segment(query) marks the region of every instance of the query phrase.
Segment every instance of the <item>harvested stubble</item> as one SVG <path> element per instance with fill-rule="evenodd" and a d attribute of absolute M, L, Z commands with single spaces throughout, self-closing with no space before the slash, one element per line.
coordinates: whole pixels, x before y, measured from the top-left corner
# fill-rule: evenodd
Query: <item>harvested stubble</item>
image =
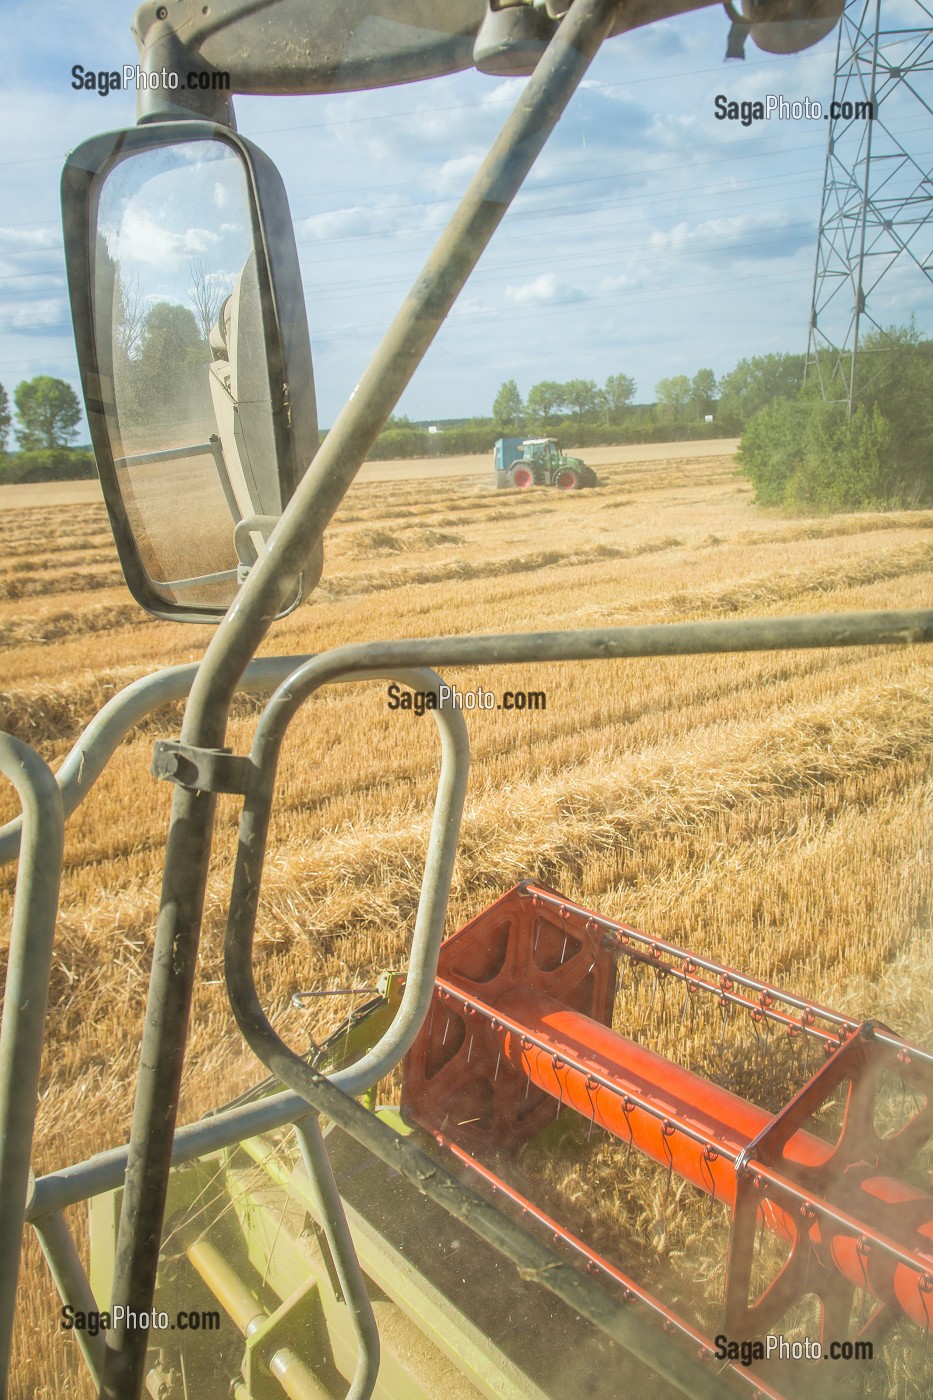
<path fill-rule="evenodd" d="M 922 1042 L 933 1040 L 929 995 L 930 668 L 923 650 L 869 649 L 460 671 L 448 677 L 461 689 L 546 690 L 545 712 L 469 714 L 473 766 L 449 922 L 454 928 L 522 875 L 534 874 L 600 911 L 854 1013 L 879 1017 Z M 327 536 L 325 584 L 317 599 L 277 625 L 263 652 L 302 653 L 362 639 L 929 604 L 933 512 L 786 521 L 758 511 L 729 460 L 711 458 L 600 469 L 606 484 L 594 493 L 492 493 L 480 478 L 354 487 Z M 296 1049 L 331 1030 L 345 1010 L 342 999 L 301 1013 L 288 1006 L 293 989 L 368 983 L 384 968 L 404 964 L 437 774 L 432 719 L 387 710 L 385 686 L 372 682 L 321 693 L 296 718 L 282 757 L 256 943 L 259 991 Z M 39 1172 L 126 1137 L 171 791 L 147 778 L 154 734 L 178 734 L 177 706 L 128 739 L 69 828 L 36 1147 Z M 0 597 L 0 644 L 5 648 L 4 721 L 55 760 L 108 696 L 151 668 L 198 658 L 210 631 L 148 622 L 120 588 L 85 594 L 74 578 L 108 572 L 103 508 L 10 511 L 0 532 L 37 577 L 47 557 L 72 591 L 19 605 Z M 716 1209 L 596 1134 L 569 1153 L 512 1165 L 540 1196 L 542 1179 L 570 1223 L 711 1327 L 721 1286 L 725 1228 Z M 181 1115 L 186 1121 L 263 1074 L 244 1050 L 224 1001 L 221 941 L 236 838 L 237 802 L 221 798 Z M 14 1396 L 88 1396 L 74 1345 L 58 1332 L 52 1286 L 30 1242 L 19 1319 Z M 741 1045 L 718 1056 L 718 1020 L 687 1047 L 723 1080 L 779 1101 L 789 1075 L 779 1058 L 762 1068 Z M 894 1336 L 872 1394 L 923 1395 L 918 1349 L 906 1334 Z M 256 706 L 238 705 L 227 740 L 241 753 L 248 745 Z M 659 1024 L 657 1048 L 677 1054 L 677 1036 Z M 641 1014 L 620 1002 L 620 1026 Z"/>

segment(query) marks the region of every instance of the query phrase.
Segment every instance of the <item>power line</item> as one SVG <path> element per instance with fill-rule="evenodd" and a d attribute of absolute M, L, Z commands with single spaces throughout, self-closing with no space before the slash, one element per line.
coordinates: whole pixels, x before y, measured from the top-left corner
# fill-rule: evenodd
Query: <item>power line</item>
<path fill-rule="evenodd" d="M 251 129 L 251 135 L 283 134 L 378 122 L 380 124 L 413 116 L 483 109 L 488 110 L 515 100 L 514 89 L 500 96 L 493 96 L 478 102 L 426 106 L 398 111 L 331 119 L 324 122 L 301 123 L 280 127 Z M 639 78 L 629 78 L 623 83 L 590 82 L 589 89 L 603 91 L 626 90 L 630 87 L 644 83 L 658 83 L 669 79 L 676 80 L 723 71 L 721 65 L 701 69 L 650 75 Z M 0 163 L 0 168 L 62 160 L 63 154 L 21 158 Z M 786 55 L 764 59 L 746 60 L 743 72 L 755 67 L 763 67 L 786 61 Z M 302 94 L 306 96 L 318 95 L 338 98 L 347 94 Z M 243 97 L 252 94 L 232 94 Z M 446 75 L 453 78 L 460 75 Z"/>

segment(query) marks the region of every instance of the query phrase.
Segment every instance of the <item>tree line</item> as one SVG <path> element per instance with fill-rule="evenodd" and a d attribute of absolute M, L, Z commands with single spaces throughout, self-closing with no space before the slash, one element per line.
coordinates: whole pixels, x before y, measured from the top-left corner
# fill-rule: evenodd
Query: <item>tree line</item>
<path fill-rule="evenodd" d="M 562 422 L 579 427 L 592 424 L 619 425 L 652 410 L 657 421 L 675 424 L 705 419 L 713 410 L 719 388 L 714 371 L 704 367 L 691 378 L 683 374 L 663 379 L 655 386 L 656 404 L 635 406 L 634 400 L 637 389 L 636 380 L 624 373 L 611 374 L 602 386 L 592 379 L 574 379 L 564 382 L 542 381 L 533 385 L 524 401 L 514 378 L 503 383 L 494 400 L 492 411 L 493 425 L 502 433 L 531 430 L 546 433 Z"/>
<path fill-rule="evenodd" d="M 94 476 L 93 454 L 73 446 L 81 419 L 81 409 L 77 395 L 66 381 L 46 375 L 19 382 L 13 393 L 14 418 L 6 388 L 0 384 L 0 481 L 85 478 Z M 11 430 L 15 430 L 18 448 L 15 452 L 8 452 Z"/>
<path fill-rule="evenodd" d="M 189 263 L 188 306 L 162 300 L 146 306 L 134 275 L 123 276 L 102 241 L 97 251 L 102 263 L 109 263 L 114 282 L 112 364 L 122 426 L 151 429 L 159 418 L 193 411 L 212 412 L 205 368 L 212 358 L 209 342 L 229 288 L 210 277 L 200 259 Z M 66 381 L 46 375 L 22 382 L 14 390 L 16 453 L 6 451 L 14 419 L 6 389 L 0 384 L 0 480 L 13 481 L 91 477 L 95 474 L 92 452 L 74 447 L 82 414 L 78 397 Z"/>
<path fill-rule="evenodd" d="M 623 373 L 611 375 L 601 387 L 594 380 L 540 381 L 523 400 L 514 380 L 507 380 L 497 393 L 491 418 L 473 418 L 431 434 L 406 418 L 392 418 L 369 454 L 377 458 L 488 452 L 496 437 L 512 433 L 573 434 L 575 446 L 706 436 L 741 436 L 739 460 L 761 504 L 796 510 L 855 510 L 933 504 L 933 419 L 927 406 L 933 401 L 933 341 L 923 339 L 913 327 L 894 327 L 865 336 L 859 350 L 860 386 L 857 408 L 850 414 L 846 403 L 824 401 L 816 375 L 806 376 L 803 354 L 771 354 L 745 358 L 718 381 L 711 369 L 661 379 L 655 387 L 656 403 L 635 404 L 636 380 Z M 80 421 L 80 401 L 66 382 L 47 375 L 19 383 L 13 395 L 18 454 L 5 451 L 14 420 L 6 390 L 0 385 L 0 480 L 30 480 L 94 475 L 91 454 L 73 446 Z M 165 404 L 194 363 L 202 365 L 207 351 L 206 334 L 218 307 L 204 305 L 199 315 L 183 307 L 158 302 L 143 318 L 130 315 L 124 352 L 134 388 L 160 374 L 158 399 Z"/>
<path fill-rule="evenodd" d="M 39 376 L 27 381 L 21 381 L 14 391 L 14 402 L 16 413 L 16 435 L 21 450 L 66 448 L 74 441 L 81 416 L 79 400 L 71 387 L 65 381 L 49 376 Z M 8 394 L 0 383 L 0 451 L 6 451 L 13 420 Z"/>

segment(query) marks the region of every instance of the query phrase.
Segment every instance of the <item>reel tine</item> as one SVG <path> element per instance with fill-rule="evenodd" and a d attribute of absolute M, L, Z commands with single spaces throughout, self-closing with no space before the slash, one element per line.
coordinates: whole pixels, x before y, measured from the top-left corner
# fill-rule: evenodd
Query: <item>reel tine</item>
<path fill-rule="evenodd" d="M 924 1311 L 924 1334 L 922 1354 L 922 1363 L 925 1368 L 927 1361 L 927 1352 L 930 1330 L 930 1314 L 927 1300 L 929 1295 L 933 1290 L 933 1276 L 925 1274 L 918 1276 L 917 1283 L 918 1292 Z"/>
<path fill-rule="evenodd" d="M 591 1109 L 589 1126 L 587 1136 L 587 1143 L 591 1139 L 593 1128 L 595 1124 L 596 1112 L 595 1096 L 598 1092 L 598 1086 L 595 1082 L 587 1081 L 587 1098 Z"/>
<path fill-rule="evenodd" d="M 665 1120 L 662 1129 L 662 1138 L 668 1157 L 668 1172 L 665 1190 L 665 1194 L 669 1194 L 670 1190 L 673 1170 L 673 1152 L 669 1139 L 676 1132 L 676 1126 L 667 1120 Z"/>
<path fill-rule="evenodd" d="M 633 1100 L 627 1097 L 623 1099 L 622 1106 L 626 1124 L 629 1134 L 626 1158 L 626 1167 L 628 1167 L 630 1160 L 634 1134 L 630 1120 L 630 1115 L 635 1106 Z"/>
<path fill-rule="evenodd" d="M 727 1000 L 722 1000 L 720 1004 L 720 1012 L 722 1023 L 721 1032 L 718 1047 L 718 1053 L 721 1054 L 724 1044 L 726 1029 L 729 1018 L 729 1004 Z"/>
<path fill-rule="evenodd" d="M 861 1236 L 856 1245 L 856 1256 L 859 1260 L 862 1277 L 857 1317 L 857 1324 L 859 1331 L 861 1331 L 868 1298 L 868 1274 L 867 1261 L 870 1250 L 870 1241 Z"/>
<path fill-rule="evenodd" d="M 756 1068 L 760 1061 L 762 1053 L 762 1040 L 759 1028 L 759 1023 L 763 1018 L 763 1014 L 759 1008 L 753 1008 L 750 1012 L 753 1033 L 755 1038 L 754 1053 L 754 1057 Z"/>
<path fill-rule="evenodd" d="M 643 1032 L 646 1028 L 648 1021 L 652 1015 L 658 987 L 659 975 L 655 969 L 654 980 L 648 1006 L 642 1021 L 640 1029 Z"/>

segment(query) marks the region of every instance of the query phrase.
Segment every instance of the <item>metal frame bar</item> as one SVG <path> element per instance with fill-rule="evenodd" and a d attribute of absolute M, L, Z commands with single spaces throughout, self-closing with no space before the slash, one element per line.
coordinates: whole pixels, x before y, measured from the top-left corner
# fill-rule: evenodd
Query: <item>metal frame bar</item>
<path fill-rule="evenodd" d="M 61 1298 L 86 1314 L 98 1311 L 98 1306 L 70 1231 L 61 1213 L 55 1212 L 32 1223 Z M 103 1332 L 93 1335 L 85 1329 L 75 1329 L 74 1335 L 94 1384 L 98 1386 L 105 1345 Z"/>
<path fill-rule="evenodd" d="M 114 458 L 113 465 L 118 468 L 123 467 L 157 464 L 204 455 L 211 455 L 216 459 L 215 443 L 209 442 L 182 447 L 149 452 Z"/>
<path fill-rule="evenodd" d="M 22 858 L 17 876 L 0 1039 L 0 1309 L 0 1395 L 6 1393 L 13 1324 L 38 1091 L 50 972 L 64 845 L 64 817 L 61 796 L 50 768 L 28 745 L 6 734 L 0 734 L 0 773 L 14 785 L 22 803 Z"/>
<path fill-rule="evenodd" d="M 324 1233 L 349 1316 L 357 1347 L 357 1365 L 345 1400 L 369 1400 L 377 1380 L 380 1357 L 380 1339 L 365 1280 L 352 1238 L 318 1119 L 311 1118 L 295 1125 L 303 1160 L 316 1199 L 317 1215 Z"/>
<path fill-rule="evenodd" d="M 209 646 L 191 692 L 181 736 L 184 743 L 211 748 L 221 748 L 233 689 L 272 621 L 294 591 L 299 576 L 377 436 L 606 36 L 617 8 L 617 0 L 574 0 L 522 95 L 363 376 L 306 473 L 260 559 Z M 114 1278 L 115 1296 L 139 1314 L 148 1312 L 153 1297 L 187 1031 L 215 809 L 213 796 L 178 788 L 173 805 L 141 1056 Z M 136 1400 L 143 1382 L 147 1334 L 121 1327 L 108 1335 L 100 1400 Z"/>
<path fill-rule="evenodd" d="M 245 797 L 231 892 L 225 955 L 225 972 L 231 1004 L 246 1036 L 245 1023 L 274 1035 L 256 998 L 250 971 L 252 948 L 279 751 L 289 723 L 303 701 L 324 684 L 347 679 L 396 679 L 412 688 L 437 693 L 442 679 L 429 669 L 371 666 L 368 658 L 377 647 L 365 644 L 326 653 L 304 664 L 277 689 L 259 721 L 249 757 L 257 777 Z M 439 708 L 430 711 L 440 734 L 442 752 L 436 802 L 409 956 L 409 967 L 399 1010 L 380 1041 L 351 1066 L 336 1071 L 330 1079 L 347 1094 L 362 1094 L 392 1071 L 410 1048 L 424 1020 L 432 998 L 468 776 L 469 748 L 467 726 L 459 709 Z M 353 651 L 359 664 L 353 668 L 345 668 L 344 654 Z M 401 644 L 417 653 L 421 644 Z"/>
<path fill-rule="evenodd" d="M 93 787 L 118 745 L 135 726 L 161 706 L 184 699 L 189 693 L 198 669 L 198 662 L 164 669 L 135 681 L 113 696 L 86 727 L 54 775 L 54 779 L 60 791 L 65 820 L 71 816 Z M 294 656 L 256 660 L 247 667 L 237 686 L 237 692 L 272 692 L 308 656 Z M 22 837 L 23 817 L 18 816 L 0 827 L 0 866 L 17 858 Z"/>

